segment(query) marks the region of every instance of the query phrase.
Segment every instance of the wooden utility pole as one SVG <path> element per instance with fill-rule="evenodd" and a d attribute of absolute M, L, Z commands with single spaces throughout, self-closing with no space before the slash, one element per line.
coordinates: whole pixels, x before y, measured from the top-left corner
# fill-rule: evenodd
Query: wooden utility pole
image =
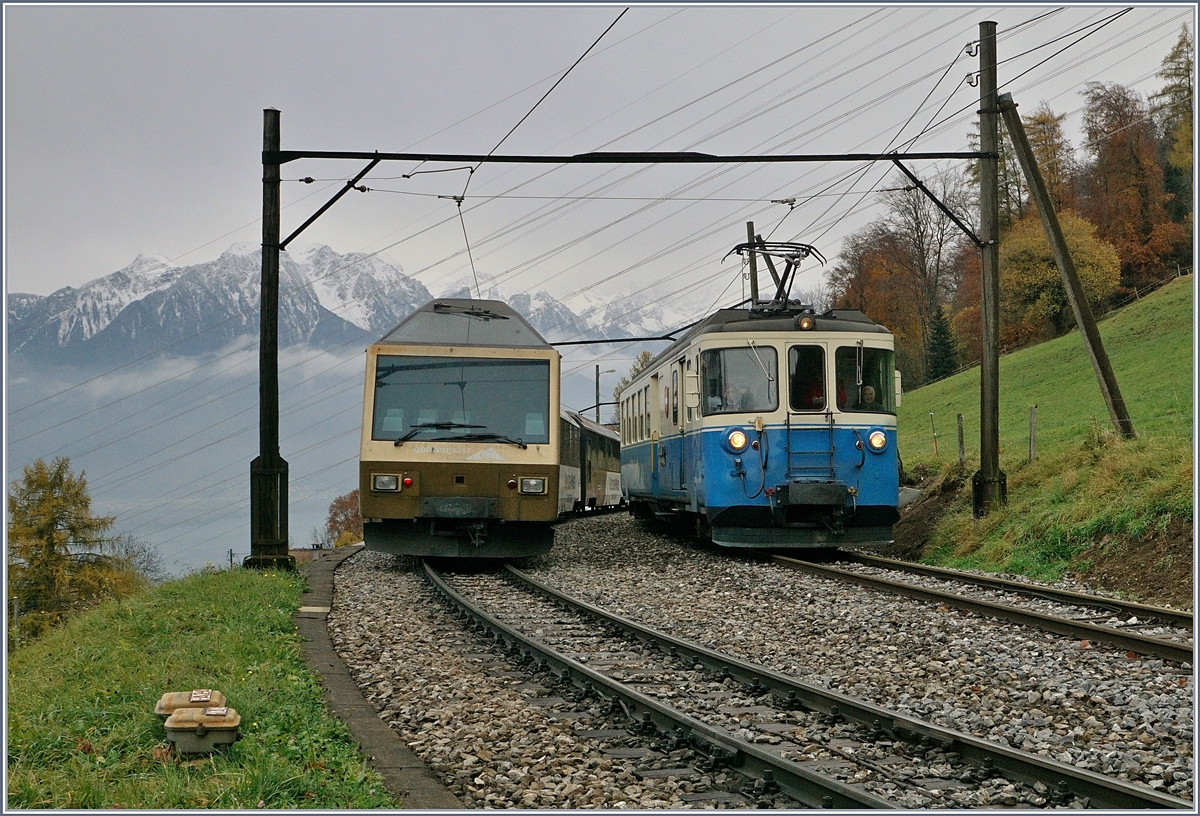
<path fill-rule="evenodd" d="M 757 270 L 756 257 L 756 253 L 752 252 L 747 252 L 748 256 L 750 271 L 750 297 L 752 306 L 756 304 L 759 296 Z M 747 233 L 747 242 L 753 244 L 756 239 L 753 222 L 751 221 L 746 223 Z"/>
<path fill-rule="evenodd" d="M 983 156 L 980 160 L 980 234 L 982 261 L 982 329 L 980 470 L 973 476 L 973 509 L 975 517 L 982 517 L 992 509 L 1006 502 L 1006 478 L 999 466 L 999 425 L 998 416 L 999 384 L 999 268 L 998 137 L 996 22 L 986 21 L 980 24 L 980 69 L 979 76 L 980 98 L 980 146 Z"/>
<path fill-rule="evenodd" d="M 1131 438 L 1136 435 L 1114 373 L 1102 343 L 1095 320 L 1067 246 L 1051 200 L 1011 94 L 1004 94 L 999 98 L 998 103 L 1016 153 L 1063 281 L 1065 292 L 1100 386 L 1113 426 L 1123 437 Z"/>
<path fill-rule="evenodd" d="M 288 466 L 279 451 L 278 368 L 278 303 L 280 236 L 280 111 L 270 108 L 264 110 L 263 139 L 263 170 L 262 265 L 260 311 L 260 452 L 251 464 L 250 502 L 251 506 L 251 554 L 242 562 L 245 567 L 295 569 L 295 559 L 288 554 Z"/>

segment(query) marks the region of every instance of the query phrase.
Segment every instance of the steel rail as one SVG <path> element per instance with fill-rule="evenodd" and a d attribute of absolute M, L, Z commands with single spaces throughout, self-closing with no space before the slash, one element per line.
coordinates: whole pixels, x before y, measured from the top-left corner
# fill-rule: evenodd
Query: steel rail
<path fill-rule="evenodd" d="M 855 583 L 867 588 L 888 592 L 920 600 L 933 601 L 1024 626 L 1034 627 L 1067 637 L 1105 642 L 1125 650 L 1191 665 L 1194 659 L 1194 651 L 1191 645 L 1154 637 L 1124 633 L 1115 629 L 966 597 L 952 593 L 918 587 L 912 584 L 880 578 L 834 567 L 816 564 L 784 556 L 774 555 L 771 560 L 785 567 L 823 577 Z"/>
<path fill-rule="evenodd" d="M 1182 628 L 1193 628 L 1193 616 L 1191 612 L 1103 597 L 1052 587 L 1037 586 L 1022 582 L 993 576 L 984 576 L 861 553 L 846 553 L 839 556 L 840 560 L 886 569 L 890 569 L 950 580 L 971 583 L 986 587 L 1064 603 L 1103 609 L 1126 615 L 1154 618 Z"/>
<path fill-rule="evenodd" d="M 1065 791 L 1087 799 L 1093 807 L 1118 809 L 1137 808 L 1158 808 L 1195 809 L 1192 801 L 1119 780 L 913 718 L 860 699 L 806 683 L 762 666 L 650 628 L 565 594 L 508 564 L 511 574 L 561 603 L 624 630 L 645 641 L 664 644 L 668 652 L 684 655 L 717 672 L 725 672 L 742 683 L 757 684 L 783 697 L 787 704 L 846 719 L 874 729 L 881 729 L 906 742 L 929 742 L 959 753 L 964 759 L 1000 773 L 1013 780 L 1031 784 L 1042 782 L 1058 793 Z"/>
<path fill-rule="evenodd" d="M 759 779 L 772 778 L 783 792 L 800 802 L 811 807 L 899 809 L 900 805 L 855 786 L 846 784 L 798 765 L 671 708 L 558 652 L 552 648 L 523 634 L 482 610 L 447 584 L 434 568 L 423 561 L 426 576 L 443 595 L 528 658 L 536 654 L 563 680 L 568 680 L 582 687 L 590 687 L 606 697 L 618 700 L 630 716 L 652 724 L 663 734 L 677 733 L 681 730 L 691 735 L 692 744 L 745 775 Z"/>

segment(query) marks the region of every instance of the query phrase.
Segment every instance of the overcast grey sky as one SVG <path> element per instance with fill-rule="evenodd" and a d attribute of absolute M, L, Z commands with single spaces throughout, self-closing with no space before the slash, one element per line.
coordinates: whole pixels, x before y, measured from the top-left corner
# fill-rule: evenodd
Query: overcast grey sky
<path fill-rule="evenodd" d="M 187 264 L 210 260 L 235 241 L 260 241 L 262 108 L 281 110 L 283 149 L 488 153 L 627 7 L 623 6 L 43 6 L 5 4 L 5 273 L 7 290 L 43 294 L 117 271 L 143 252 Z M 1149 95 L 1162 84 L 1154 75 L 1185 23 L 1193 27 L 1194 5 L 1142 5 L 1095 31 L 1122 6 L 634 6 L 502 145 L 500 154 L 561 154 L 600 150 L 696 150 L 724 154 L 883 152 L 924 133 L 911 150 L 965 151 L 979 96 L 966 80 L 979 61 L 963 52 L 985 19 L 998 22 L 1001 84 L 1026 111 L 1045 99 L 1056 112 L 1068 113 L 1068 133 L 1079 146 L 1080 92 L 1087 81 L 1120 82 Z M 402 179 L 416 164 L 383 163 L 365 180 L 374 192 L 350 194 L 303 234 L 340 252 L 379 251 L 434 290 L 470 274 L 466 240 L 478 270 L 520 289 L 546 288 L 562 297 L 599 283 L 599 292 L 659 285 L 656 294 L 737 292 L 737 263 L 720 261 L 754 219 L 761 233 L 814 243 L 833 261 L 843 237 L 878 215 L 862 192 L 893 182 L 885 165 L 759 165 L 646 167 L 486 165 L 471 177 L 461 168 Z M 283 166 L 284 235 L 291 231 L 361 167 L 361 161 L 296 161 Z M 463 231 L 452 198 L 465 192 Z M 912 169 L 929 176 L 932 163 L 915 162 Z"/>

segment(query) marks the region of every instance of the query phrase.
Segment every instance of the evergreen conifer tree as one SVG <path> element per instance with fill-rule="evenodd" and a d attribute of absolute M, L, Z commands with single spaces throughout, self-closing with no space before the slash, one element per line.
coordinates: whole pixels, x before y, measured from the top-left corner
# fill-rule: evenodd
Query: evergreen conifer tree
<path fill-rule="evenodd" d="M 957 346 L 940 304 L 935 306 L 930 325 L 930 339 L 926 357 L 926 380 L 932 381 L 955 373 L 959 369 Z"/>

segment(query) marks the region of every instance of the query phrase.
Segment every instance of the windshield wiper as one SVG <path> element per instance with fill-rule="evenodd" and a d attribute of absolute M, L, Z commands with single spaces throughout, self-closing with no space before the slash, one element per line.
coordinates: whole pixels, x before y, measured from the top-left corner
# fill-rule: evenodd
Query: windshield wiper
<path fill-rule="evenodd" d="M 483 428 L 487 426 L 483 425 L 476 425 L 451 422 L 433 422 L 429 423 L 422 423 L 411 427 L 410 431 L 399 438 L 395 441 L 394 445 L 398 447 L 402 443 L 411 439 L 424 430 L 432 429 L 439 430 L 445 430 L 459 428 Z"/>
<path fill-rule="evenodd" d="M 490 432 L 485 432 L 452 437 L 457 440 L 474 441 L 491 440 L 514 444 L 523 449 L 527 449 L 528 445 L 521 439 L 513 439 L 509 437 L 498 433 Z"/>

